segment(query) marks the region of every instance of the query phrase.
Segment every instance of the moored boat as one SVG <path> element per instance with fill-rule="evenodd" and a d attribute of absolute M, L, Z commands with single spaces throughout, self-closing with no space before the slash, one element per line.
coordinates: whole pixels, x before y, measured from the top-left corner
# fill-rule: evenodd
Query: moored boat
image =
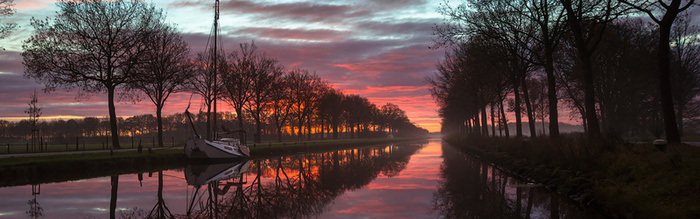
<path fill-rule="evenodd" d="M 229 134 L 234 134 L 238 133 L 241 139 L 229 138 L 222 138 L 218 140 L 208 140 L 203 138 L 197 133 L 190 114 L 188 110 L 184 110 L 187 116 L 194 132 L 194 138 L 187 140 L 185 147 L 185 156 L 190 159 L 197 160 L 222 160 L 229 159 L 250 157 L 250 150 L 245 144 L 245 140 L 246 132 L 242 130 L 232 131 L 226 132 Z"/>

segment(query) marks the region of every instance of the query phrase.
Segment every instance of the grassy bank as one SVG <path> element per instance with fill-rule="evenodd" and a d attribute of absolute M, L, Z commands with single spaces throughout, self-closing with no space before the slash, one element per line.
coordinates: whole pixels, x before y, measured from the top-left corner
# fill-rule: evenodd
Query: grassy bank
<path fill-rule="evenodd" d="M 665 152 L 658 151 L 652 144 L 594 143 L 568 136 L 557 142 L 538 138 L 525 141 L 520 140 L 471 136 L 449 136 L 444 140 L 463 150 L 481 157 L 525 178 L 545 184 L 549 188 L 565 194 L 586 205 L 600 209 L 606 214 L 612 217 L 633 218 L 700 218 L 700 148 L 685 145 L 671 147 Z"/>
<path fill-rule="evenodd" d="M 141 153 L 134 151 L 115 151 L 112 155 L 108 152 L 90 153 L 81 153 L 62 155 L 33 156 L 0 158 L 0 187 L 4 186 L 23 185 L 31 183 L 45 183 L 130 173 L 155 171 L 159 169 L 181 167 L 187 164 L 181 148 L 168 148 L 170 149 L 154 150 L 150 154 L 145 150 Z M 353 148 L 398 142 L 417 140 L 419 138 L 401 138 L 383 139 L 351 139 L 277 144 L 269 143 L 251 145 L 251 159 L 262 159 L 270 157 L 283 156 L 296 154 Z"/>

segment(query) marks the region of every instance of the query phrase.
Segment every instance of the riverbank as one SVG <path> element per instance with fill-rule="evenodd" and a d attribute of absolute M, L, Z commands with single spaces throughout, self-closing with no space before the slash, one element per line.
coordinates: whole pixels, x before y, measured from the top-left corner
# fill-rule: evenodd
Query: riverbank
<path fill-rule="evenodd" d="M 44 183 L 56 182 L 137 172 L 150 172 L 158 170 L 182 167 L 187 164 L 187 160 L 183 155 L 182 147 L 162 148 L 149 151 L 145 149 L 142 153 L 132 150 L 116 151 L 112 154 L 108 151 L 100 152 L 77 152 L 69 154 L 39 156 L 19 156 L 0 159 L 0 187 L 18 185 L 22 185 L 39 182 Z M 422 138 L 396 138 L 390 139 L 382 138 L 380 139 L 350 139 L 317 141 L 313 142 L 269 143 L 251 145 L 251 159 L 258 159 L 270 157 L 291 155 L 295 154 L 371 146 L 375 145 L 418 140 Z"/>
<path fill-rule="evenodd" d="M 587 141 L 573 137 L 564 137 L 558 142 L 553 142 L 547 139 L 537 138 L 525 141 L 521 140 L 472 136 L 453 136 L 446 137 L 445 141 L 467 152 L 478 156 L 528 180 L 543 184 L 552 190 L 558 191 L 587 206 L 599 209 L 608 217 L 633 218 L 700 218 L 700 163 L 700 148 L 685 145 L 668 148 L 666 152 L 659 151 L 652 144 L 626 144 L 620 143 L 607 145 L 606 150 Z"/>

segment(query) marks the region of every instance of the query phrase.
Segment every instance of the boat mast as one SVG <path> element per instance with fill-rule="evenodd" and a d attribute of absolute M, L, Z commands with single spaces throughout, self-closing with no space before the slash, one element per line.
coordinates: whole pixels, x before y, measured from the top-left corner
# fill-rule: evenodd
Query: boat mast
<path fill-rule="evenodd" d="M 214 141 L 217 137 L 217 111 L 218 81 L 217 83 L 218 76 L 218 72 L 217 63 L 218 59 L 217 54 L 218 27 L 219 11 L 219 0 L 215 0 L 215 9 L 214 30 L 213 53 L 213 68 L 214 78 L 213 107 L 214 114 L 213 115 L 213 136 L 210 136 Z"/>

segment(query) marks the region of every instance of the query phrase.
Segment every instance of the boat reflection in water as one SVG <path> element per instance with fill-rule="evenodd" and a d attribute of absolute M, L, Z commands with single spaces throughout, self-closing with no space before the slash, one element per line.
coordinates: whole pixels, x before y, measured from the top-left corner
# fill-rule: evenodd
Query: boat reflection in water
<path fill-rule="evenodd" d="M 421 148 L 423 144 L 410 144 L 399 146 L 390 146 L 383 148 L 364 148 L 322 153 L 309 154 L 230 164 L 187 166 L 184 171 L 187 181 L 193 191 L 187 206 L 186 216 L 193 218 L 303 218 L 320 215 L 334 199 L 346 191 L 364 187 L 381 174 L 389 176 L 397 174 L 403 170 L 413 154 Z"/>

